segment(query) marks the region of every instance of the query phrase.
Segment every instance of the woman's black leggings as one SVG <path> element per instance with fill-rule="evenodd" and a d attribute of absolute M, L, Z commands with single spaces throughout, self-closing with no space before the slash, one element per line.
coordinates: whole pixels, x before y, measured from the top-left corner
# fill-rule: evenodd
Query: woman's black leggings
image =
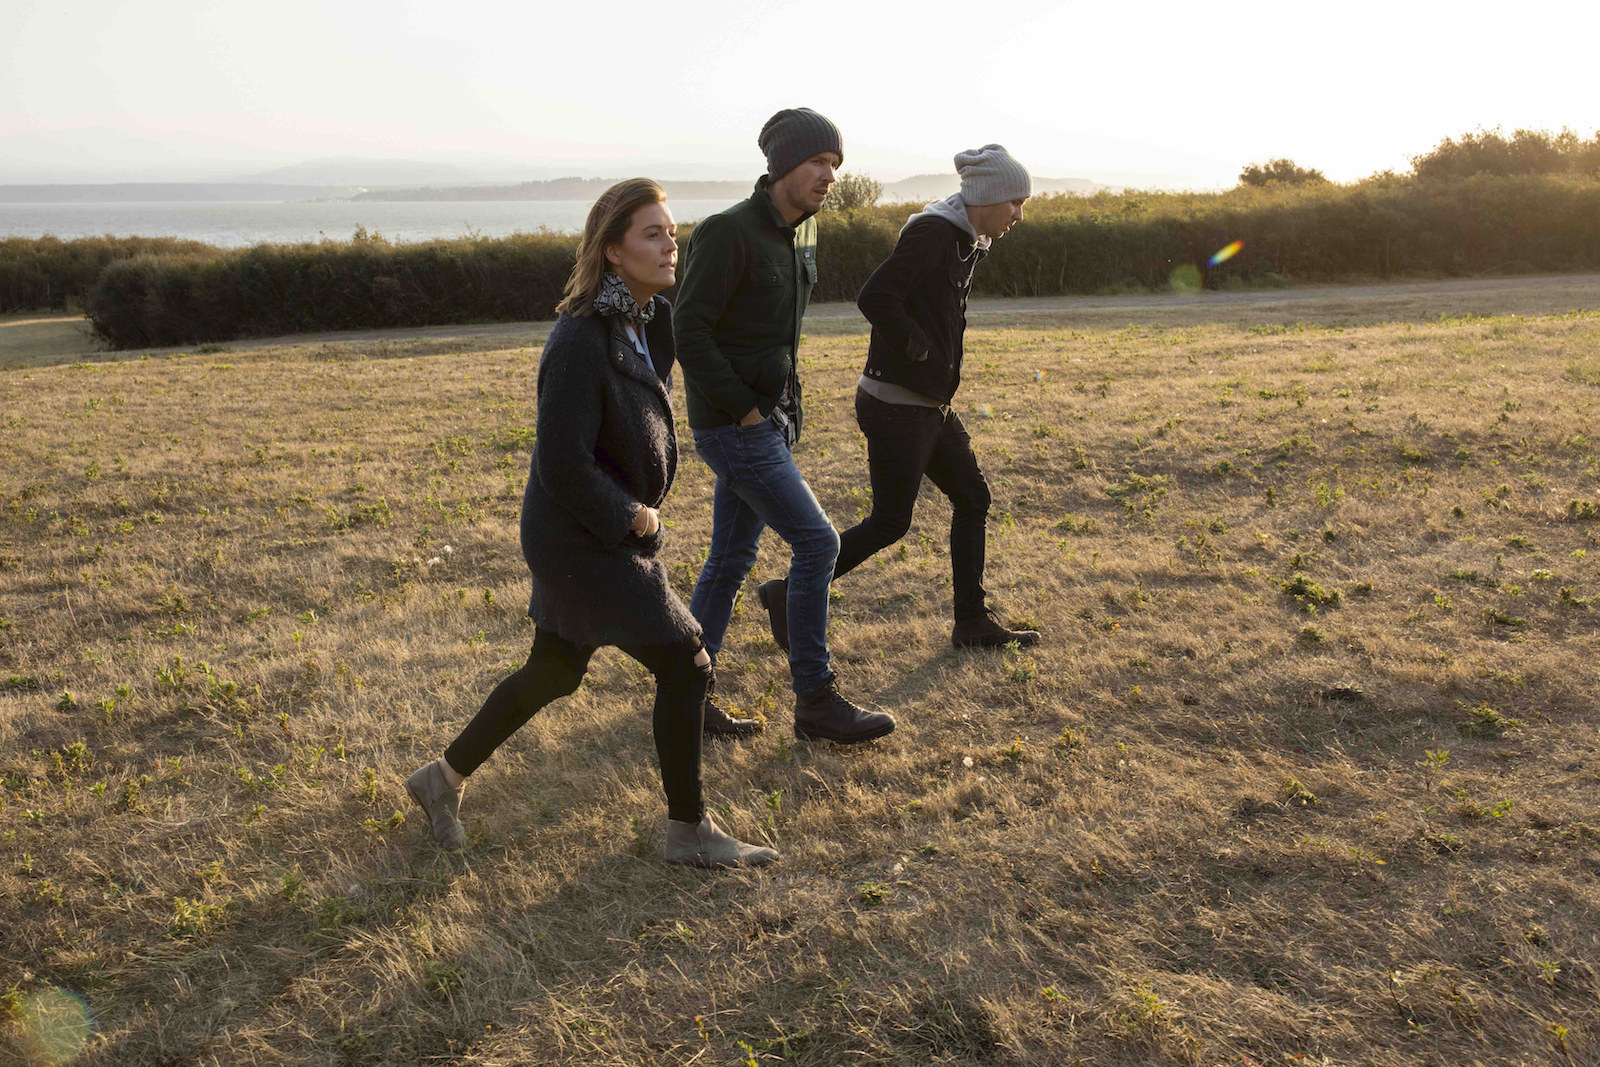
<path fill-rule="evenodd" d="M 652 725 L 671 820 L 699 823 L 704 813 L 701 772 L 703 708 L 712 666 L 693 663 L 702 646 L 697 638 L 676 645 L 631 645 L 617 646 L 648 669 L 657 679 Z M 472 720 L 444 753 L 449 766 L 463 776 L 470 775 L 506 740 L 546 705 L 577 690 L 596 649 L 575 644 L 553 633 L 538 628 L 526 664 L 498 684 Z"/>

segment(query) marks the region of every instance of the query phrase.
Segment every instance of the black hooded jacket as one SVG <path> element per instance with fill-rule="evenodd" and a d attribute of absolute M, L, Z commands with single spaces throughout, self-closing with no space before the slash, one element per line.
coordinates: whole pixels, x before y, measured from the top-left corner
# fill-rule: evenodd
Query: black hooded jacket
<path fill-rule="evenodd" d="M 936 214 L 926 213 L 913 218 L 902 232 L 892 253 L 877 269 L 862 288 L 856 303 L 872 326 L 865 377 L 905 387 L 943 404 L 949 403 L 960 383 L 966 308 L 976 264 L 988 253 L 964 230 Z"/>

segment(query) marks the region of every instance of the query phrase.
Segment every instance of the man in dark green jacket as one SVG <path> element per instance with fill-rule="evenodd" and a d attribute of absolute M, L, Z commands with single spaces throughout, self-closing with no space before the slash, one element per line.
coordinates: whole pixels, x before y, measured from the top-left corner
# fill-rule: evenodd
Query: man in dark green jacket
<path fill-rule="evenodd" d="M 856 743 L 885 735 L 895 728 L 891 715 L 863 710 L 838 693 L 826 643 L 828 590 L 840 537 L 798 470 L 790 453 L 802 427 L 802 391 L 796 364 L 801 322 L 816 276 L 816 215 L 842 163 L 842 140 L 836 127 L 819 113 L 804 108 L 779 111 L 764 125 L 758 140 L 769 166 L 749 199 L 697 224 L 685 250 L 675 305 L 675 337 L 696 451 L 716 475 L 711 546 L 689 605 L 713 659 L 721 648 L 738 590 L 756 561 L 761 532 L 770 525 L 793 550 L 787 586 L 770 582 L 787 601 L 766 606 L 786 620 L 797 738 Z M 751 729 L 707 704 L 707 731 L 741 735 Z"/>

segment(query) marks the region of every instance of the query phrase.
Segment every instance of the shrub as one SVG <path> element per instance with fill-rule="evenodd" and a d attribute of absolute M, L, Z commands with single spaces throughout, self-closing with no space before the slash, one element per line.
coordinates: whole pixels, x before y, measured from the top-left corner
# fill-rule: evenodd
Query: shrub
<path fill-rule="evenodd" d="M 1026 222 L 996 244 L 975 277 L 975 290 L 984 295 L 1029 296 L 1168 288 L 1175 271 L 1186 271 L 1208 288 L 1342 278 L 1475 274 L 1498 270 L 1579 270 L 1600 267 L 1600 182 L 1562 175 L 1479 175 L 1454 181 L 1426 182 L 1385 175 L 1350 185 L 1273 182 L 1216 193 L 1099 193 L 1091 196 L 1047 195 L 1029 200 Z M 576 236 L 543 231 L 500 239 L 476 238 L 398 245 L 359 233 L 354 241 L 136 255 L 108 264 L 86 302 L 97 331 L 117 347 L 188 344 L 307 331 L 549 319 L 575 257 Z M 913 205 L 891 203 L 820 214 L 816 301 L 851 299 L 889 252 Z M 1207 264 L 1213 253 L 1237 240 L 1243 251 L 1216 266 Z"/>
<path fill-rule="evenodd" d="M 400 245 L 359 233 L 354 241 L 291 245 L 262 245 L 226 254 L 142 256 L 108 266 L 90 295 L 87 312 L 97 332 L 118 347 L 185 344 L 307 331 L 549 319 L 574 261 L 577 237 L 542 232 L 499 239 L 474 238 Z"/>
<path fill-rule="evenodd" d="M 1153 290 L 1167 289 L 1174 270 L 1195 266 L 1206 288 L 1290 278 L 1309 280 L 1415 274 L 1450 275 L 1508 269 L 1572 270 L 1600 265 L 1600 182 L 1555 176 L 1482 177 L 1435 184 L 1381 177 L 1350 185 L 1276 183 L 1261 187 L 1243 186 L 1221 193 L 1101 193 L 1086 197 L 1046 196 L 1029 200 L 1027 220 L 996 245 L 975 277 L 977 291 L 999 296 L 1108 291 L 1132 285 Z M 1238 239 L 1243 251 L 1215 267 L 1206 264 L 1213 253 Z"/>
<path fill-rule="evenodd" d="M 901 207 L 887 212 L 859 210 L 820 215 L 817 253 L 819 281 L 812 300 L 853 300 L 872 273 L 891 254 L 908 211 Z"/>
<path fill-rule="evenodd" d="M 1263 186 L 1273 182 L 1296 184 L 1312 182 L 1327 182 L 1326 177 L 1318 170 L 1300 167 L 1288 158 L 1279 158 L 1271 160 L 1264 164 L 1248 164 L 1239 175 L 1239 184 L 1253 186 Z"/>
<path fill-rule="evenodd" d="M 28 310 L 63 310 L 82 306 L 104 268 L 110 263 L 150 254 L 219 255 L 221 251 L 200 242 L 157 237 L 99 237 L 65 240 L 48 236 L 40 238 L 0 238 L 0 313 Z"/>
<path fill-rule="evenodd" d="M 1501 175 L 1545 175 L 1570 174 L 1593 179 L 1600 170 L 1600 132 L 1591 140 L 1585 141 L 1572 131 L 1565 128 L 1558 133 L 1519 129 L 1508 138 L 1497 129 L 1490 131 L 1480 130 L 1457 139 L 1446 138 L 1428 153 L 1411 158 L 1417 178 L 1429 181 L 1460 179 L 1482 174 Z"/>
<path fill-rule="evenodd" d="M 844 212 L 875 205 L 882 196 L 882 183 L 865 175 L 853 174 L 841 174 L 829 190 L 822 207 L 822 212 Z"/>

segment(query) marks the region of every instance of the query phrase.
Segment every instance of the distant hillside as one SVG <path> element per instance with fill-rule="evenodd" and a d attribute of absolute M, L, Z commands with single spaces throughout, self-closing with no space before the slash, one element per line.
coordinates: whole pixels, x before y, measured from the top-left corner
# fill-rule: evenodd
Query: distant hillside
<path fill-rule="evenodd" d="M 224 136 L 186 135 L 181 139 L 136 133 L 103 126 L 0 135 L 0 182 L 12 184 L 72 184 L 114 182 L 179 182 L 228 180 L 231 175 L 285 162 L 283 154 L 232 141 Z"/>
<path fill-rule="evenodd" d="M 446 185 L 415 188 L 390 188 L 369 190 L 353 197 L 356 201 L 590 201 L 621 179 L 566 177 L 557 179 L 500 185 Z M 668 197 L 674 199 L 725 200 L 742 198 L 749 194 L 754 181 L 668 181 L 661 183 Z"/>
<path fill-rule="evenodd" d="M 445 184 L 415 188 L 386 188 L 369 190 L 351 198 L 360 201 L 585 201 L 593 199 L 619 179 L 567 177 L 550 180 L 490 185 L 461 185 Z M 960 187 L 956 174 L 930 175 L 916 176 L 884 185 L 884 200 L 926 201 L 948 196 Z M 748 181 L 686 181 L 664 180 L 660 182 L 670 199 L 725 200 L 747 197 L 753 185 L 753 178 Z M 1035 193 L 1053 192 L 1091 193 L 1106 187 L 1084 179 L 1033 178 Z"/>
<path fill-rule="evenodd" d="M 347 198 L 359 190 L 355 187 L 271 184 L 175 182 L 163 183 L 132 182 L 128 183 L 61 184 L 0 184 L 0 203 L 119 203 L 142 202 L 272 202 Z"/>
<path fill-rule="evenodd" d="M 591 201 L 619 179 L 574 177 L 496 185 L 443 184 L 413 187 L 369 188 L 370 182 L 330 180 L 339 173 L 360 174 L 360 169 L 342 173 L 337 166 L 323 166 L 338 161 L 317 161 L 235 182 L 144 182 L 52 184 L 0 184 L 0 203 L 248 202 L 271 202 L 333 199 L 382 202 L 563 201 Z M 670 199 L 731 201 L 749 196 L 754 180 L 669 180 L 661 182 Z M 921 203 L 950 195 L 960 186 L 957 176 L 929 174 L 885 184 L 883 200 Z M 1107 187 L 1082 179 L 1034 179 L 1034 191 L 1087 194 Z M 331 178 L 328 182 L 313 184 L 291 179 L 316 174 Z M 264 180 L 275 173 L 281 177 L 276 181 Z M 375 167 L 381 162 L 365 161 L 364 165 Z"/>
<path fill-rule="evenodd" d="M 361 187 L 380 186 L 408 186 L 422 183 L 461 184 L 482 180 L 483 175 L 465 167 L 403 159 L 377 159 L 350 157 L 322 158 L 239 177 L 237 182 L 300 185 Z"/>
<path fill-rule="evenodd" d="M 916 175 L 896 182 L 884 184 L 883 195 L 885 200 L 928 201 L 944 198 L 958 191 L 960 184 L 958 176 L 952 173 Z M 1084 179 L 1059 179 L 1034 176 L 1031 181 L 1034 194 L 1051 193 L 1067 193 L 1086 195 L 1109 187 Z"/>

